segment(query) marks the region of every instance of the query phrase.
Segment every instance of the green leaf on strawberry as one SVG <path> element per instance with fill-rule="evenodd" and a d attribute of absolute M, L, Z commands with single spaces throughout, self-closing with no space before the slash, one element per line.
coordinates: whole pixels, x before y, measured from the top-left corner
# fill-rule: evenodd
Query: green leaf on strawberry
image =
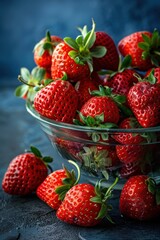
<path fill-rule="evenodd" d="M 91 73 L 93 70 L 93 63 L 92 58 L 101 58 L 105 55 L 107 51 L 105 47 L 103 46 L 99 46 L 93 47 L 94 44 L 96 39 L 95 28 L 95 24 L 93 20 L 92 22 L 92 27 L 91 31 L 88 32 L 87 30 L 87 26 L 83 26 L 85 27 L 83 29 L 79 28 L 80 31 L 82 35 L 79 35 L 75 40 L 69 37 L 65 37 L 63 41 L 74 50 L 69 51 L 69 55 L 77 64 L 84 65 L 86 62 L 88 65 Z"/>

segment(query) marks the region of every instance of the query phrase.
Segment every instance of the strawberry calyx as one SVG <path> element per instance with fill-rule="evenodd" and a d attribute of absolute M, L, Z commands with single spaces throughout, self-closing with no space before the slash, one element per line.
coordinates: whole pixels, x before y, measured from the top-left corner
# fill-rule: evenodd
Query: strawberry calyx
<path fill-rule="evenodd" d="M 86 62 L 88 65 L 91 73 L 92 71 L 93 73 L 93 63 L 92 58 L 101 58 L 105 55 L 107 51 L 105 47 L 103 46 L 97 46 L 93 48 L 92 47 L 96 39 L 95 28 L 95 24 L 93 20 L 92 21 L 92 29 L 88 33 L 87 26 L 84 26 L 83 29 L 79 28 L 81 35 L 77 36 L 77 37 L 75 40 L 69 37 L 65 37 L 64 40 L 65 43 L 70 46 L 73 50 L 72 49 L 69 53 L 69 56 L 78 64 L 84 65 Z"/>
<path fill-rule="evenodd" d="M 139 43 L 138 42 L 138 47 L 142 49 L 143 50 L 142 55 L 142 59 L 145 60 L 149 58 L 150 60 L 151 58 L 151 63 L 155 66 L 159 66 L 160 62 L 160 37 L 159 33 L 157 29 L 154 29 L 153 34 L 152 32 L 152 37 L 147 36 L 146 34 L 142 33 L 142 36 L 144 41 Z"/>
<path fill-rule="evenodd" d="M 105 188 L 101 186 L 102 181 L 107 181 L 103 179 L 102 179 L 96 183 L 95 188 L 95 190 L 96 196 L 91 198 L 90 201 L 95 203 L 99 203 L 101 204 L 101 208 L 96 218 L 97 219 L 101 219 L 105 217 L 110 221 L 108 222 L 114 223 L 108 213 L 108 212 L 112 210 L 112 206 L 109 204 L 107 204 L 108 198 L 109 200 L 112 196 L 112 192 L 119 179 L 120 178 L 116 177 L 114 182 L 113 183 L 109 188 Z"/>
<path fill-rule="evenodd" d="M 50 170 L 52 173 L 52 169 L 50 165 L 48 164 L 51 163 L 53 160 L 53 158 L 49 156 L 45 156 L 43 157 L 41 153 L 38 148 L 37 148 L 34 146 L 30 146 L 30 149 L 25 151 L 28 152 L 32 153 L 38 158 L 43 161 L 43 162 Z"/>
<path fill-rule="evenodd" d="M 68 160 L 68 162 L 72 164 L 76 167 L 77 171 L 77 179 L 75 173 L 73 169 L 70 172 L 64 165 L 63 168 L 65 170 L 67 177 L 62 180 L 63 184 L 62 185 L 57 187 L 55 190 L 55 192 L 59 195 L 59 199 L 63 201 L 64 198 L 69 189 L 78 183 L 80 179 L 80 174 L 81 176 L 79 166 L 73 161 L 72 160 Z"/>
<path fill-rule="evenodd" d="M 143 78 L 138 74 L 136 73 L 134 73 L 134 75 L 138 80 L 138 82 L 149 82 L 149 83 L 154 85 L 155 84 L 157 83 L 157 79 L 154 75 L 154 68 L 150 71 L 149 75 L 148 75 Z"/>
<path fill-rule="evenodd" d="M 125 95 L 117 94 L 112 93 L 112 89 L 110 87 L 106 86 L 101 86 L 100 84 L 99 89 L 100 90 L 93 90 L 91 93 L 91 95 L 96 96 L 107 96 L 111 98 L 117 105 L 122 112 L 127 116 L 132 116 L 133 114 L 130 108 L 129 108 L 125 105 L 127 100 Z"/>
<path fill-rule="evenodd" d="M 50 33 L 48 30 L 46 33 L 45 39 L 43 39 L 35 45 L 34 49 L 32 50 L 34 51 L 36 50 L 38 54 L 38 56 L 42 56 L 43 54 L 46 50 L 48 51 L 51 56 L 53 52 L 53 48 L 56 44 L 57 43 L 53 43 L 51 37 Z"/>
<path fill-rule="evenodd" d="M 79 154 L 83 161 L 82 166 L 82 168 L 95 176 L 98 176 L 98 171 L 101 171 L 106 180 L 110 179 L 109 178 L 109 175 L 107 169 L 107 168 L 112 166 L 112 160 L 110 156 L 109 155 L 109 151 L 106 149 L 99 151 L 98 150 L 96 146 L 92 146 L 90 147 L 83 147 L 83 152 L 82 150 Z"/>
<path fill-rule="evenodd" d="M 119 63 L 117 71 L 109 70 L 103 70 L 103 69 L 97 73 L 102 76 L 104 75 L 107 75 L 108 76 L 107 78 L 108 80 L 118 73 L 120 73 L 124 71 L 125 69 L 129 69 L 131 66 L 131 64 L 132 60 L 131 55 L 127 55 L 122 59 L 121 55 L 120 57 L 119 55 Z"/>
<path fill-rule="evenodd" d="M 156 205 L 160 205 L 160 189 L 159 185 L 154 178 L 149 177 L 146 181 L 146 183 L 148 186 L 148 191 L 154 195 L 156 200 Z"/>
<path fill-rule="evenodd" d="M 33 68 L 31 72 L 26 68 L 24 67 L 20 69 L 20 75 L 18 76 L 18 80 L 23 84 L 19 86 L 15 89 L 15 96 L 27 99 L 31 101 L 33 101 L 35 95 L 37 91 L 38 91 L 47 84 L 50 84 L 48 83 L 54 80 L 50 79 L 44 79 L 46 72 L 46 71 L 44 68 L 40 67 L 36 66 L 38 67 Z"/>

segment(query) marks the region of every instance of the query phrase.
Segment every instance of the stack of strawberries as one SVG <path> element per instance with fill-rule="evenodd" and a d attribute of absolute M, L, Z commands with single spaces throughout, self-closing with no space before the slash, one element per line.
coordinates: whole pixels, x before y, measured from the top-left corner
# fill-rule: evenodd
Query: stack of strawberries
<path fill-rule="evenodd" d="M 47 32 L 46 37 L 37 44 L 34 49 L 34 59 L 37 66 L 30 72 L 26 68 L 22 68 L 19 79 L 24 83 L 16 89 L 16 95 L 22 97 L 31 101 L 36 111 L 41 115 L 52 120 L 65 123 L 74 124 L 95 128 L 99 127 L 104 129 L 112 128 L 129 129 L 157 127 L 160 123 L 160 35 L 156 29 L 153 33 L 146 31 L 135 32 L 123 38 L 116 46 L 112 38 L 105 32 L 99 31 L 95 31 L 95 24 L 93 20 L 92 24 L 92 28 L 89 32 L 86 26 L 79 28 L 80 33 L 75 40 L 69 37 L 62 39 L 58 36 L 52 36 Z M 85 156 L 87 151 L 98 160 L 98 167 L 101 169 L 112 167 L 122 164 L 118 175 L 128 179 L 121 194 L 120 201 L 120 207 L 121 213 L 128 217 L 144 220 L 158 216 L 160 213 L 160 192 L 154 180 L 147 176 L 150 166 L 148 162 L 144 168 L 144 160 L 148 152 L 144 143 L 151 141 L 157 137 L 145 134 L 120 133 L 112 136 L 112 140 L 102 136 L 91 139 L 95 142 L 113 142 L 117 144 L 113 147 L 103 145 L 89 146 L 75 154 L 83 160 L 85 165 Z M 31 191 L 36 191 L 38 196 L 51 207 L 57 210 L 57 215 L 60 219 L 70 223 L 85 226 L 92 226 L 97 224 L 106 215 L 110 221 L 112 221 L 108 215 L 111 206 L 106 204 L 117 181 L 117 178 L 110 188 L 103 190 L 99 181 L 95 187 L 88 183 L 78 184 L 73 173 L 65 168 L 52 173 L 47 178 L 45 173 L 38 184 Z M 10 176 L 14 175 L 13 170 L 7 170 L 13 173 L 3 179 L 3 189 L 10 194 L 23 194 L 23 192 L 11 191 L 14 187 L 14 181 L 9 185 Z M 58 138 L 56 143 L 70 151 L 70 142 Z M 38 152 L 38 156 L 42 161 L 42 156 Z M 155 147 L 154 144 L 150 150 L 154 151 Z M 99 162 L 102 162 L 104 166 L 100 166 Z M 103 162 L 99 156 L 103 157 Z"/>

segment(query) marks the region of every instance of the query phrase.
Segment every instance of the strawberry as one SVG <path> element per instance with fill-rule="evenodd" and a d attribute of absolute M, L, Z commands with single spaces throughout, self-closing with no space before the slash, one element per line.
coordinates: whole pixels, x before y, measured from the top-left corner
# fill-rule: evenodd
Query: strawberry
<path fill-rule="evenodd" d="M 127 179 L 133 176 L 143 174 L 143 172 L 141 168 L 141 164 L 140 161 L 134 162 L 136 161 L 128 163 L 122 165 L 121 169 L 119 170 L 119 174 L 121 178 L 123 178 Z"/>
<path fill-rule="evenodd" d="M 140 220 L 147 220 L 159 217 L 160 213 L 160 194 L 159 187 L 156 185 L 155 180 L 150 177 L 146 175 L 136 175 L 138 176 L 134 176 L 127 180 L 121 192 L 120 199 L 120 210 L 121 214 L 127 217 Z"/>
<path fill-rule="evenodd" d="M 99 91 L 93 91 L 92 94 L 95 95 L 86 102 L 82 107 L 80 111 L 79 116 L 81 122 L 86 125 L 93 126 L 101 126 L 102 123 L 103 125 L 107 123 L 117 124 L 120 118 L 119 109 L 117 105 L 110 95 L 110 91 L 107 87 L 105 88 L 104 89 L 101 85 L 99 88 Z M 109 90 L 109 94 L 108 95 L 108 90 Z"/>
<path fill-rule="evenodd" d="M 118 157 L 120 161 L 126 164 L 134 162 L 136 162 L 143 159 L 145 152 L 145 147 L 142 145 L 116 145 L 116 152 Z"/>
<path fill-rule="evenodd" d="M 154 81 L 148 81 L 151 80 L 146 78 L 144 79 L 133 86 L 131 88 L 128 93 L 127 97 L 128 103 L 130 107 L 138 121 L 141 126 L 146 128 L 147 127 L 151 127 L 155 126 L 160 123 L 160 103 L 159 105 L 160 99 L 160 85 Z M 152 75 L 152 80 L 156 80 L 154 79 Z"/>
<path fill-rule="evenodd" d="M 125 129 L 128 131 L 126 132 L 122 132 L 114 134 L 113 137 L 118 143 L 125 144 L 138 144 L 146 141 L 145 136 L 135 132 L 135 134 L 131 132 L 129 132 L 129 129 L 134 129 L 134 130 L 139 128 L 141 127 L 136 118 L 134 117 L 127 117 L 121 121 L 119 125 L 119 129 Z"/>
<path fill-rule="evenodd" d="M 111 206 L 107 204 L 107 200 L 111 197 L 111 193 L 118 180 L 117 178 L 115 181 L 107 190 L 102 188 L 100 185 L 100 181 L 95 187 L 91 184 L 87 183 L 80 183 L 72 187 L 67 193 L 62 203 L 58 209 L 56 215 L 60 220 L 70 224 L 88 227 L 90 226 L 94 226 L 101 222 L 102 219 L 106 216 L 111 223 L 112 221 L 108 213 L 108 212 L 111 208 Z"/>
<path fill-rule="evenodd" d="M 4 176 L 2 183 L 2 187 L 5 192 L 12 195 L 25 195 L 30 194 L 35 191 L 36 191 L 37 187 L 42 183 L 47 176 L 48 174 L 47 165 L 46 167 L 47 162 L 51 162 L 53 158 L 47 157 L 43 157 L 38 149 L 32 146 L 31 148 L 31 152 L 24 153 L 17 156 L 12 160 Z"/>
<path fill-rule="evenodd" d="M 156 68 L 152 68 L 147 71 L 144 77 L 146 78 L 147 76 L 148 78 L 151 73 L 152 71 L 152 73 L 156 79 L 156 82 L 160 84 L 160 67 L 154 67 Z"/>
<path fill-rule="evenodd" d="M 153 33 L 146 31 L 141 31 L 133 33 L 125 37 L 121 40 L 120 40 L 118 44 L 118 48 L 122 56 L 130 55 L 132 59 L 132 64 L 131 62 L 132 67 L 138 68 L 140 70 L 145 71 L 149 69 L 154 66 L 158 66 L 160 62 L 159 50 L 160 48 L 159 34 L 157 30 L 156 29 Z"/>
<path fill-rule="evenodd" d="M 94 43 L 93 48 L 99 46 L 104 46 L 107 50 L 106 54 L 103 57 L 99 58 L 93 58 L 93 67 L 95 71 L 100 71 L 98 70 L 104 69 L 116 71 L 118 69 L 119 61 L 119 55 L 115 44 L 113 40 L 106 32 L 98 31 L 96 33 L 96 39 Z"/>
<path fill-rule="evenodd" d="M 75 88 L 78 94 L 79 99 L 78 108 L 79 109 L 81 109 L 82 105 L 84 105 L 85 101 L 86 102 L 92 97 L 91 92 L 92 91 L 98 89 L 96 85 L 95 85 L 91 79 L 85 79 L 82 81 L 80 81 L 76 83 Z"/>
<path fill-rule="evenodd" d="M 126 55 L 122 62 L 120 58 L 118 69 L 117 71 L 106 71 L 106 76 L 104 80 L 104 84 L 102 85 L 110 86 L 108 87 L 112 88 L 112 92 L 116 94 L 119 94 L 127 96 L 127 94 L 130 88 L 137 82 L 138 82 L 138 78 L 134 75 L 137 75 L 136 71 L 132 69 L 130 69 L 131 61 L 131 57 L 130 55 Z"/>
<path fill-rule="evenodd" d="M 49 174 L 45 180 L 41 183 L 37 189 L 36 193 L 39 198 L 52 208 L 56 210 L 58 209 L 64 198 L 67 191 L 68 191 L 75 183 L 76 185 L 79 180 L 80 175 L 76 180 L 76 178 L 75 174 L 73 170 L 71 172 L 67 170 L 68 169 L 64 167 L 63 169 L 59 169 Z"/>
<path fill-rule="evenodd" d="M 50 71 L 51 67 L 52 54 L 54 50 L 54 49 L 59 43 L 63 41 L 59 36 L 51 36 L 49 31 L 47 31 L 45 38 L 44 38 L 37 43 L 34 48 L 34 60 L 36 64 L 40 67 L 42 67 Z"/>
<path fill-rule="evenodd" d="M 83 149 L 84 143 L 72 141 L 66 140 L 62 138 L 56 138 L 55 140 L 55 137 L 53 141 L 55 142 L 58 149 L 60 151 L 64 153 L 65 157 L 67 156 L 67 158 L 72 159 L 81 160 L 79 156 L 80 151 Z"/>
<path fill-rule="evenodd" d="M 34 99 L 34 104 L 35 110 L 43 116 L 52 119 L 56 121 L 68 123 L 72 123 L 74 116 L 75 116 L 78 104 L 78 95 L 75 89 L 71 84 L 69 81 L 63 80 L 58 80 L 52 82 L 37 92 L 37 93 Z"/>
<path fill-rule="evenodd" d="M 53 53 L 52 58 L 51 74 L 53 79 L 62 78 L 64 74 L 64 72 L 67 76 L 69 81 L 75 82 L 80 81 L 86 78 L 88 78 L 93 70 L 93 57 L 96 58 L 102 58 L 106 53 L 106 48 L 103 46 L 95 46 L 93 49 L 92 47 L 94 43 L 96 38 L 95 29 L 95 23 L 93 22 L 92 30 L 89 32 L 87 32 L 87 27 L 85 26 L 82 31 L 81 29 L 82 35 L 77 36 L 76 40 L 75 40 L 69 37 L 64 38 L 64 42 L 57 45 Z"/>

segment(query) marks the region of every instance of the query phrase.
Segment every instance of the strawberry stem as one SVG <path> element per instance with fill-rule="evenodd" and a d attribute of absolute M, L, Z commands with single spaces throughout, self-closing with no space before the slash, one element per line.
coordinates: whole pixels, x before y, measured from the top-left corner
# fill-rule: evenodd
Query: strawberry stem
<path fill-rule="evenodd" d="M 72 160 L 68 160 L 68 162 L 72 164 L 76 167 L 77 171 L 77 178 L 74 184 L 75 185 L 79 182 L 81 174 L 79 166 L 73 161 Z"/>
<path fill-rule="evenodd" d="M 92 38 L 95 38 L 94 34 L 95 36 L 95 23 L 93 19 L 92 20 L 92 29 L 88 38 L 85 44 L 84 49 L 85 50 L 91 47 L 92 46 L 89 46 Z"/>
<path fill-rule="evenodd" d="M 24 80 L 24 77 L 23 79 L 21 75 L 18 75 L 18 80 L 26 85 L 27 85 L 31 87 L 35 87 L 35 85 L 31 84 Z"/>

